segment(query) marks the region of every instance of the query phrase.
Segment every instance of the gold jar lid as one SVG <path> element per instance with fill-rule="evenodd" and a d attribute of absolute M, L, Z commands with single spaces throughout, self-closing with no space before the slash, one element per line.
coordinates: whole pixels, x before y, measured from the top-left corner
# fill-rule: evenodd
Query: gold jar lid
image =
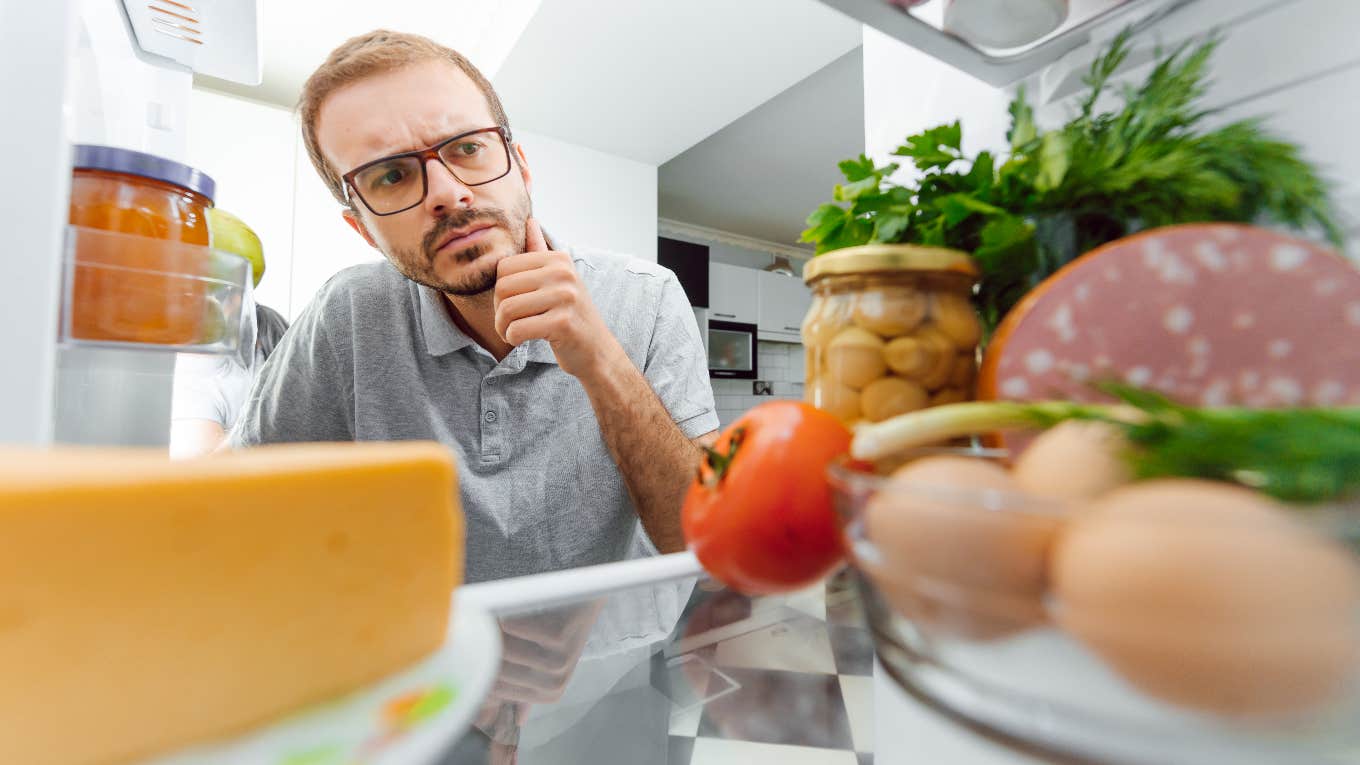
<path fill-rule="evenodd" d="M 833 275 L 860 275 L 872 273 L 917 272 L 951 272 L 975 278 L 979 275 L 978 268 L 970 256 L 961 251 L 946 248 L 907 244 L 877 243 L 835 250 L 812 258 L 804 268 L 804 281 L 809 284 L 820 278 Z"/>

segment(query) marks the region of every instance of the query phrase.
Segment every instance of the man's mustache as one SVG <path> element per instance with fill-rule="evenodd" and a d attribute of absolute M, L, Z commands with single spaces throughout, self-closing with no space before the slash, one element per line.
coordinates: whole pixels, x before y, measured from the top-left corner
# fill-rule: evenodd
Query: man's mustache
<path fill-rule="evenodd" d="M 423 251 L 432 262 L 435 257 L 436 251 L 443 241 L 451 232 L 477 223 L 484 222 L 510 230 L 510 220 L 502 210 L 491 208 L 476 210 L 459 210 L 439 219 L 424 236 L 422 242 Z"/>

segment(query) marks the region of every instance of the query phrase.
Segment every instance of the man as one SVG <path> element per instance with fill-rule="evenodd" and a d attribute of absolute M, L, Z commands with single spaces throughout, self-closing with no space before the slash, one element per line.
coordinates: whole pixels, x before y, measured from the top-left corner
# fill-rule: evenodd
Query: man
<path fill-rule="evenodd" d="M 314 165 L 342 206 L 345 221 L 388 261 L 347 268 L 327 282 L 264 367 L 231 440 L 235 446 L 282 441 L 436 439 L 456 452 L 468 534 L 468 582 L 619 560 L 628 554 L 640 524 L 657 549 L 669 552 L 683 548 L 677 513 L 701 452 L 695 442 L 710 438 L 718 425 L 696 323 L 674 274 L 652 264 L 605 253 L 555 250 L 531 212 L 532 177 L 523 148 L 512 141 L 507 117 L 490 83 L 458 53 L 414 35 L 377 31 L 343 43 L 307 81 L 299 104 L 304 141 Z"/>

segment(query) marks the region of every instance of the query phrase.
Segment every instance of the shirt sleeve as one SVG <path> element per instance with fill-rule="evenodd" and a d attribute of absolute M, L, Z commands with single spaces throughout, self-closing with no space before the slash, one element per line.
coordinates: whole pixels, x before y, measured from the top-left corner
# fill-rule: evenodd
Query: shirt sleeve
<path fill-rule="evenodd" d="M 176 358 L 173 376 L 171 420 L 197 419 L 214 421 L 225 429 L 231 425 L 229 407 L 224 388 L 225 378 L 230 372 L 230 362 L 227 357 L 201 354 L 179 354 Z"/>
<path fill-rule="evenodd" d="M 667 273 L 663 281 L 657 316 L 643 371 L 650 385 L 686 436 L 692 439 L 716 430 L 719 426 L 703 346 L 695 316 L 678 281 L 673 274 Z"/>
<path fill-rule="evenodd" d="M 339 347 L 332 339 L 332 332 L 341 330 L 326 318 L 330 314 L 344 312 L 332 310 L 323 289 L 293 327 L 285 334 L 257 372 L 256 378 L 229 439 L 233 448 L 284 442 L 352 441 L 355 437 L 353 395 L 353 365 L 340 362 L 341 356 L 350 346 Z"/>

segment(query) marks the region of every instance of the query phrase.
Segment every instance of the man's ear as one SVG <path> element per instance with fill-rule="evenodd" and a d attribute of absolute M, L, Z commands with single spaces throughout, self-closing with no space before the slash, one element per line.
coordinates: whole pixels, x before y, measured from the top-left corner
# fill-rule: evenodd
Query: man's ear
<path fill-rule="evenodd" d="M 374 239 L 358 217 L 355 211 L 347 208 L 342 211 L 342 216 L 347 223 L 358 233 L 362 236 L 365 241 L 372 247 L 377 249 L 378 247 Z"/>
<path fill-rule="evenodd" d="M 532 176 L 528 165 L 526 156 L 521 143 L 514 143 L 514 150 L 517 156 L 520 173 L 524 183 L 526 191 L 529 195 L 532 195 Z"/>

